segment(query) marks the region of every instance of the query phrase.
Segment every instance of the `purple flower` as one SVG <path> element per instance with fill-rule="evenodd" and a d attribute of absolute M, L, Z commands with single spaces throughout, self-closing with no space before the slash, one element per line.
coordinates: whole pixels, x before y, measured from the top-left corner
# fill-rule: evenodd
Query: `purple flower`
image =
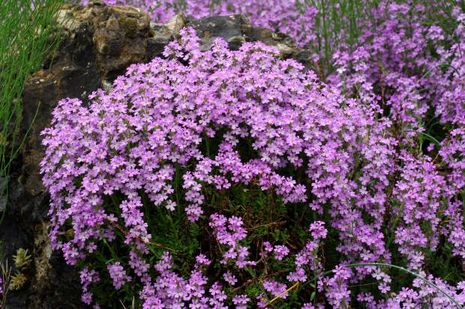
<path fill-rule="evenodd" d="M 108 264 L 107 267 L 108 271 L 113 282 L 113 284 L 116 289 L 120 289 L 126 283 L 131 280 L 131 278 L 127 276 L 127 275 L 123 267 L 120 262 L 117 262 L 112 264 Z"/>

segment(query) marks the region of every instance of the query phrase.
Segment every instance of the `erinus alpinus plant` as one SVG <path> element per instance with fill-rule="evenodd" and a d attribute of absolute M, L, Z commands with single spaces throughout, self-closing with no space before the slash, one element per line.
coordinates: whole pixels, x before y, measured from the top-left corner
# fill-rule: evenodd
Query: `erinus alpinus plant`
<path fill-rule="evenodd" d="M 391 122 L 377 113 L 375 105 L 344 97 L 338 90 L 319 81 L 314 73 L 293 60 L 282 60 L 277 50 L 259 43 L 246 43 L 237 51 L 230 51 L 224 41 L 217 39 L 209 51 L 201 52 L 194 29 L 182 29 L 180 40 L 169 44 L 164 53 L 166 59 L 157 58 L 146 64 L 133 65 L 115 81 L 110 91 L 94 91 L 87 106 L 78 99 L 62 99 L 54 111 L 51 126 L 43 132 L 46 154 L 42 162 L 43 180 L 51 195 L 51 237 L 54 248 L 62 250 L 68 264 L 80 267 L 84 303 L 110 307 L 118 299 L 127 306 L 135 299 L 138 307 L 150 308 L 305 307 L 348 307 L 353 305 L 387 308 L 426 306 L 449 307 L 465 302 L 459 258 L 464 256 L 463 216 L 456 189 L 449 188 L 445 177 L 427 155 L 411 155 L 409 146 L 395 139 Z M 444 253 L 451 257 L 444 267 L 457 273 L 447 282 L 442 269 L 433 267 Z M 443 156 L 456 163 L 458 140 L 453 141 Z M 413 275 L 388 266 L 397 265 L 418 274 Z"/>

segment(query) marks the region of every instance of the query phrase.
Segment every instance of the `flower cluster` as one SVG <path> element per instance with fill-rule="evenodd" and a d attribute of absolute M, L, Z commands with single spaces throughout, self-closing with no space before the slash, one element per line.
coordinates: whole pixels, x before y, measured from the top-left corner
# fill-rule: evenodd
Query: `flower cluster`
<path fill-rule="evenodd" d="M 328 78 L 331 82 L 339 87 L 353 92 L 368 104 L 375 104 L 388 111 L 390 119 L 396 122 L 399 129 L 398 133 L 410 137 L 426 130 L 431 117 L 428 113 L 437 115 L 441 121 L 462 125 L 465 118 L 464 101 L 464 62 L 465 14 L 459 6 L 452 4 L 443 8 L 439 3 L 423 4 L 413 4 L 412 0 L 401 3 L 392 3 L 388 1 L 383 1 L 371 11 L 372 23 L 366 23 L 365 30 L 356 48 L 352 50 L 348 47 L 342 48 L 335 54 L 334 61 L 337 67 L 336 73 Z M 429 22 L 427 18 L 436 19 L 449 18 L 458 24 L 453 27 L 442 27 L 438 24 Z M 437 12 L 449 11 L 443 15 Z"/>
<path fill-rule="evenodd" d="M 243 225 L 242 219 L 236 217 L 232 217 L 228 219 L 222 215 L 214 214 L 210 217 L 210 225 L 213 229 L 216 238 L 219 243 L 230 248 L 223 254 L 223 259 L 222 263 L 226 263 L 230 260 L 234 260 L 237 267 L 242 268 L 250 265 L 252 266 L 256 264 L 252 261 L 248 261 L 247 258 L 249 254 L 247 247 L 239 245 L 238 242 L 246 237 L 246 232 L 242 225 Z M 229 280 L 233 280 L 231 276 Z"/>
<path fill-rule="evenodd" d="M 257 306 L 266 307 L 277 298 L 306 308 L 364 306 L 371 308 L 408 308 L 426 306 L 442 308 L 465 303 L 464 276 L 460 274 L 465 254 L 465 235 L 463 205 L 465 185 L 465 55 L 465 12 L 458 4 L 446 9 L 438 4 L 382 1 L 367 7 L 367 16 L 360 16 L 361 33 L 357 43 L 344 43 L 344 34 L 337 39 L 339 48 L 333 56 L 332 68 L 319 75 L 293 60 L 282 60 L 274 48 L 258 43 L 245 43 L 236 51 L 229 51 L 224 40 L 216 40 L 209 51 L 201 51 L 194 29 L 182 29 L 180 39 L 167 45 L 163 58 L 131 66 L 124 76 L 117 77 L 111 90 L 93 92 L 86 107 L 79 99 L 63 99 L 54 111 L 51 126 L 43 132 L 46 154 L 42 162 L 43 181 L 51 196 L 51 238 L 54 248 L 62 250 L 69 265 L 86 265 L 81 274 L 84 302 L 92 303 L 91 289 L 109 277 L 116 291 L 131 281 L 144 308 L 182 307 L 217 308 Z M 254 24 L 288 33 L 303 47 L 323 40 L 315 31 L 318 8 L 295 1 L 214 1 L 134 1 L 123 2 L 146 8 L 156 22 L 164 22 L 181 10 L 196 17 L 237 13 L 249 16 Z M 176 241 L 157 242 L 166 231 L 160 228 L 165 221 L 187 227 L 171 238 L 195 240 L 193 247 L 172 248 Z M 101 268 L 90 269 L 95 253 L 105 251 L 105 245 L 117 247 L 122 256 Z M 401 265 L 421 276 L 403 280 L 399 288 L 396 272 L 380 265 Z M 443 24 L 429 22 L 445 16 L 455 22 Z M 120 0 L 105 0 L 109 4 L 122 4 Z M 446 282 L 449 273 L 460 273 Z M 350 287 L 360 286 L 354 296 Z M 448 263 L 437 262 L 447 255 Z M 322 42 L 335 47 L 337 42 Z"/>
<path fill-rule="evenodd" d="M 130 279 L 127 275 L 123 267 L 120 262 L 115 262 L 117 263 L 109 264 L 107 267 L 110 276 L 113 282 L 113 284 L 116 289 L 120 289 L 123 285 L 130 281 Z"/>
<path fill-rule="evenodd" d="M 51 236 L 54 247 L 62 249 L 68 263 L 74 264 L 94 252 L 99 240 L 112 241 L 121 229 L 125 230 L 124 243 L 132 245 L 131 256 L 138 257 L 130 264 L 139 277 L 144 277 L 146 266 L 138 259 L 145 255 L 152 236 L 144 219 L 141 190 L 154 205 L 173 210 L 176 206 L 172 184 L 177 168 L 187 169 L 183 177 L 187 215 L 194 222 L 202 215 L 205 197 L 202 188 L 207 184 L 219 190 L 227 189 L 236 184 L 256 184 L 263 190 L 272 190 L 287 203 L 306 202 L 310 193 L 315 195 L 310 207 L 321 213 L 325 204 L 329 204 L 336 228 L 341 232 L 341 252 L 362 251 L 369 259 L 376 259 L 385 253 L 383 242 L 375 242 L 381 225 L 367 225 L 361 217 L 366 209 L 374 209 L 373 218 L 383 211 L 376 200 L 383 199 L 386 178 L 390 171 L 388 156 L 392 155 L 391 139 L 382 132 L 387 124 L 378 126 L 368 108 L 358 106 L 354 100 L 344 100 L 338 92 L 318 82 L 315 75 L 293 60 L 280 60 L 277 50 L 260 44 L 244 44 L 239 51 L 228 51 L 225 41 L 217 40 L 211 50 L 203 53 L 199 52 L 199 44 L 192 30 L 185 29 L 181 43 L 173 42 L 166 49 L 167 60 L 154 59 L 151 63 L 131 66 L 125 75 L 115 81 L 113 90 L 108 93 L 99 90 L 90 96 L 91 104 L 87 109 L 78 99 L 63 99 L 54 112 L 52 127 L 44 131 L 47 152 L 42 164 L 44 182 L 52 196 L 51 211 L 53 222 Z M 211 224 L 220 243 L 230 247 L 224 258 L 236 258 L 240 266 L 249 265 L 246 248 L 237 244 L 245 235 L 240 218 L 228 218 L 212 215 Z M 286 167 L 303 168 L 311 184 L 310 192 L 305 183 L 299 183 L 292 177 L 283 175 L 278 172 Z M 105 196 L 121 195 L 117 212 L 103 207 Z M 238 148 L 243 140 L 249 140 L 251 152 L 257 157 L 244 161 Z M 202 143 L 208 143 L 221 134 L 217 153 L 211 153 Z M 71 228 L 74 236 L 68 241 L 59 240 L 64 228 Z M 349 245 L 357 239 L 365 239 L 366 245 L 355 248 Z M 354 179 L 355 168 L 361 165 L 362 174 Z M 180 56 L 190 63 L 186 66 L 176 59 Z M 278 255 L 284 256 L 283 248 L 278 247 Z"/>
<path fill-rule="evenodd" d="M 82 287 L 83 292 L 81 298 L 84 304 L 91 304 L 92 302 L 92 293 L 90 293 L 89 289 L 90 285 L 99 281 L 100 277 L 98 273 L 94 270 L 90 270 L 86 267 L 80 271 L 80 279 Z"/>

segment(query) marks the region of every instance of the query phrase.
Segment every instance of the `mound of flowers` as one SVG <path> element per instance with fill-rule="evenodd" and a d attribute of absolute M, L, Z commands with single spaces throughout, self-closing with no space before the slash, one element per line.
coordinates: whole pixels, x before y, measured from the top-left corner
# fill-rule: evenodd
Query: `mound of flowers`
<path fill-rule="evenodd" d="M 46 154 L 42 162 L 43 181 L 51 195 L 51 238 L 54 249 L 61 249 L 68 264 L 80 267 L 84 303 L 107 306 L 117 299 L 129 305 L 133 299 L 145 308 L 219 308 L 256 306 L 263 307 L 282 301 L 291 306 L 310 308 L 321 306 L 347 307 L 353 301 L 380 308 L 430 304 L 449 306 L 451 297 L 462 304 L 465 300 L 462 282 L 455 286 L 431 275 L 428 270 L 438 247 L 446 242 L 456 258 L 464 255 L 463 218 L 456 190 L 448 189 L 446 180 L 428 156 L 412 156 L 408 147 L 393 139 L 391 121 L 379 116 L 377 105 L 343 96 L 336 88 L 320 82 L 314 73 L 293 60 L 281 60 L 278 50 L 259 43 L 246 43 L 237 51 L 230 51 L 224 41 L 217 39 L 210 50 L 201 52 L 194 29 L 182 29 L 180 40 L 169 44 L 164 53 L 165 59 L 157 58 L 146 64 L 133 65 L 115 81 L 110 91 L 99 90 L 90 95 L 88 105 L 77 99 L 62 99 L 54 111 L 51 126 L 43 132 Z M 390 263 L 418 271 L 444 293 L 414 276 L 406 286 L 398 287 L 391 279 Z M 456 140 L 443 155 L 455 162 Z M 376 262 L 371 266 L 353 265 Z"/>

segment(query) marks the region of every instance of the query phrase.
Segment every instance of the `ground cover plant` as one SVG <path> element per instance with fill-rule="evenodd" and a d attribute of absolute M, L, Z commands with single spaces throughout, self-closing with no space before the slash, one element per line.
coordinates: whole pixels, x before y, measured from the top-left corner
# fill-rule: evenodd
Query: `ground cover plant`
<path fill-rule="evenodd" d="M 465 56 L 465 3 L 457 0 L 426 4 L 414 1 L 375 1 L 365 5 L 356 1 L 261 2 L 129 1 L 148 10 L 155 21 L 165 21 L 179 11 L 199 17 L 211 14 L 241 13 L 249 16 L 254 24 L 286 32 L 313 53 L 314 64 L 310 70 L 293 60 L 282 60 L 277 50 L 259 43 L 246 43 L 237 51 L 229 51 L 225 42 L 218 39 L 209 51 L 201 51 L 194 29 L 184 28 L 180 37 L 165 48 L 164 57 L 130 67 L 124 76 L 118 77 L 110 90 L 93 92 L 87 105 L 72 97 L 61 101 L 53 113 L 52 125 L 43 132 L 46 154 L 42 162 L 43 181 L 51 195 L 51 238 L 54 248 L 62 250 L 67 263 L 81 268 L 82 301 L 97 307 L 112 307 L 116 298 L 125 306 L 152 308 L 247 308 L 260 307 L 293 308 L 356 307 L 379 308 L 448 308 L 465 306 L 464 156 Z"/>

